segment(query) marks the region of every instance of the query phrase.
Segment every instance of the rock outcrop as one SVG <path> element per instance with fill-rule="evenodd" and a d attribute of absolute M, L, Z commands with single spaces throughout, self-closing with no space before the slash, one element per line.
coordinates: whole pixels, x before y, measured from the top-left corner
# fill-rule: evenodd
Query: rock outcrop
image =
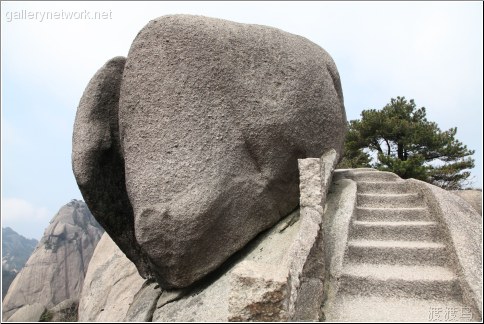
<path fill-rule="evenodd" d="M 322 249 L 321 223 L 326 193 L 337 158 L 334 150 L 320 159 L 312 158 L 299 161 L 301 197 L 300 207 L 269 230 L 261 234 L 235 255 L 220 268 L 200 282 L 188 288 L 176 290 L 162 290 L 156 282 L 145 281 L 140 277 L 132 263 L 123 254 L 106 233 L 98 245 L 88 269 L 81 296 L 79 311 L 79 321 L 204 321 L 208 322 L 225 321 L 283 321 L 287 320 L 316 321 L 320 319 L 324 266 L 321 256 Z"/>
<path fill-rule="evenodd" d="M 24 305 L 17 310 L 15 312 L 9 319 L 10 322 L 39 322 L 43 314 L 45 313 L 46 309 L 44 305 L 40 303 L 36 303 L 32 304 Z"/>
<path fill-rule="evenodd" d="M 330 148 L 341 154 L 346 128 L 346 119 L 339 76 L 333 60 L 322 48 L 302 37 L 264 26 L 242 24 L 198 16 L 174 15 L 157 18 L 143 28 L 134 40 L 127 59 L 115 58 L 102 67 L 90 82 L 80 102 L 75 122 L 73 140 L 73 168 L 80 190 L 94 215 L 130 260 L 134 262 L 143 278 L 155 278 L 163 288 L 179 288 L 189 286 L 214 270 L 261 232 L 273 226 L 297 207 L 299 194 L 297 159 L 320 156 Z"/>
<path fill-rule="evenodd" d="M 79 316 L 78 318 L 80 322 L 120 322 L 124 320 L 135 295 L 141 288 L 145 281 L 139 274 L 135 266 L 125 255 L 113 241 L 106 232 L 99 242 L 95 250 L 86 274 L 79 302 Z"/>
<path fill-rule="evenodd" d="M 465 200 L 482 216 L 482 190 L 456 190 L 451 192 L 453 193 Z"/>
<path fill-rule="evenodd" d="M 44 312 L 41 317 L 41 321 L 48 322 L 78 322 L 78 313 L 79 299 L 67 299 L 58 304 L 50 309 Z"/>
<path fill-rule="evenodd" d="M 5 296 L 11 284 L 15 277 L 23 267 L 32 253 L 38 242 L 36 239 L 28 239 L 20 235 L 10 228 L 2 228 L 2 301 Z"/>
<path fill-rule="evenodd" d="M 5 320 L 23 306 L 39 303 L 46 308 L 50 308 L 67 299 L 78 298 L 89 262 L 95 247 L 102 234 L 103 230 L 92 216 L 84 202 L 74 200 L 61 208 L 46 229 L 42 238 L 24 267 L 15 279 L 3 301 L 3 314 Z"/>
<path fill-rule="evenodd" d="M 299 161 L 300 179 L 300 207 L 269 230 L 261 234 L 214 272 L 192 287 L 175 290 L 163 290 L 153 281 L 144 281 L 135 270 L 134 266 L 106 235 L 92 258 L 103 261 L 90 264 L 82 295 L 87 297 L 78 317 L 87 321 L 203 321 L 207 322 L 246 321 L 341 321 L 479 321 L 482 317 L 482 219 L 466 201 L 435 186 L 416 180 L 403 180 L 394 174 L 367 169 L 336 170 L 330 187 L 334 152 L 321 159 L 304 159 Z M 97 278 L 89 283 L 87 277 Z M 122 269 L 129 269 L 123 275 Z"/>
<path fill-rule="evenodd" d="M 482 218 L 463 200 L 435 186 L 413 179 L 403 180 L 393 173 L 364 169 L 336 171 L 323 226 L 325 230 L 326 280 L 327 287 L 324 310 L 325 320 L 332 321 L 390 322 L 462 321 L 480 321 L 482 316 Z"/>

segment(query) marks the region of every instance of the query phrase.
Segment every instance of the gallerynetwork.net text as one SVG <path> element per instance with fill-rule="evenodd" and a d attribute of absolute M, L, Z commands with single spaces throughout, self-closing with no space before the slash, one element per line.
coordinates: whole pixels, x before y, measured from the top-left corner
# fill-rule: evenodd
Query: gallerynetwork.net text
<path fill-rule="evenodd" d="M 15 20 L 33 20 L 41 22 L 49 20 L 107 20 L 112 19 L 112 11 L 91 11 L 87 10 L 79 11 L 40 11 L 21 10 L 17 11 L 9 11 L 5 13 L 7 22 L 11 22 Z"/>

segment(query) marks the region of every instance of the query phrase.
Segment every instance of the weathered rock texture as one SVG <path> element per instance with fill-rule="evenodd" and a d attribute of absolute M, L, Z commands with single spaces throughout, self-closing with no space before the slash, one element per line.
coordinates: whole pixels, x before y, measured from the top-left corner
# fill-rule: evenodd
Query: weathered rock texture
<path fill-rule="evenodd" d="M 18 309 L 16 309 L 14 314 L 7 320 L 10 322 L 38 322 L 41 318 L 42 314 L 44 313 L 46 309 L 44 305 L 40 303 L 36 303 L 32 304 L 24 305 Z"/>
<path fill-rule="evenodd" d="M 42 315 L 41 320 L 47 322 L 78 322 L 78 313 L 79 299 L 67 299 L 58 304 L 52 308 L 48 310 Z"/>
<path fill-rule="evenodd" d="M 321 228 L 323 209 L 334 166 L 338 160 L 335 150 L 324 155 L 322 159 L 312 158 L 299 160 L 300 182 L 300 208 L 282 220 L 273 228 L 259 237 L 243 250 L 239 256 L 213 279 L 200 288 L 187 292 L 179 299 L 158 307 L 153 316 L 153 321 L 286 321 L 290 320 L 309 321 L 317 321 L 320 317 L 320 303 L 323 291 L 322 278 L 324 271 L 324 265 L 317 252 L 321 247 Z"/>
<path fill-rule="evenodd" d="M 38 243 L 37 239 L 28 239 L 20 235 L 9 227 L 5 228 L 2 228 L 2 299 L 4 298 L 9 288 L 15 277 L 23 267 Z"/>
<path fill-rule="evenodd" d="M 107 62 L 94 76 L 89 83 L 81 99 L 77 112 L 73 136 L 73 151 L 72 158 L 73 168 L 78 185 L 90 210 L 102 226 L 114 239 L 116 243 L 137 266 L 140 273 L 145 277 L 149 275 L 148 261 L 144 253 L 139 247 L 134 235 L 134 221 L 133 210 L 126 189 L 124 160 L 121 152 L 118 121 L 118 114 L 119 94 L 125 61 L 124 57 L 116 57 Z"/>
<path fill-rule="evenodd" d="M 156 284 L 143 281 L 131 263 L 105 234 L 98 246 L 90 264 L 82 292 L 79 310 L 79 320 L 84 321 L 182 321 L 278 321 L 291 320 L 314 321 L 320 318 L 320 306 L 323 290 L 324 263 L 321 257 L 321 227 L 323 208 L 326 192 L 337 157 L 334 150 L 320 159 L 306 159 L 298 161 L 301 175 L 301 208 L 293 212 L 268 231 L 260 235 L 215 272 L 192 287 L 178 290 L 160 290 Z"/>
<path fill-rule="evenodd" d="M 418 186 L 427 198 L 428 203 L 434 216 L 445 226 L 447 238 L 453 243 L 451 252 L 454 258 L 453 262 L 459 281 L 462 291 L 462 298 L 464 303 L 473 308 L 474 315 L 473 320 L 476 321 L 482 320 L 482 307 L 483 301 L 482 297 L 483 277 L 482 250 L 483 223 L 482 218 L 477 212 L 475 208 L 465 200 L 435 186 L 416 180 L 411 180 Z"/>
<path fill-rule="evenodd" d="M 118 322 L 123 321 L 133 300 L 134 297 L 141 288 L 145 280 L 141 278 L 135 266 L 124 254 L 112 240 L 106 232 L 99 242 L 95 250 L 86 274 L 79 302 L 79 314 L 78 318 L 80 322 L 91 322 L 95 321 L 104 322 Z"/>
<path fill-rule="evenodd" d="M 22 270 L 15 279 L 3 301 L 3 314 L 5 319 L 12 315 L 16 310 L 25 305 L 39 303 L 46 307 L 50 308 L 67 299 L 78 298 L 82 287 L 85 274 L 94 249 L 102 234 L 103 230 L 92 216 L 84 202 L 74 200 L 63 206 L 51 221 L 38 245 Z"/>
<path fill-rule="evenodd" d="M 482 190 L 455 190 L 457 191 L 452 191 L 452 192 L 468 202 L 482 217 Z"/>
<path fill-rule="evenodd" d="M 152 316 L 154 311 L 157 304 L 158 299 L 162 293 L 159 285 L 155 282 L 145 282 L 145 283 L 133 298 L 133 301 L 130 306 L 124 319 L 124 321 L 131 322 L 148 322 L 152 320 Z"/>
<path fill-rule="evenodd" d="M 326 282 L 324 316 L 327 321 L 398 322 L 454 321 L 480 321 L 482 316 L 482 219 L 471 206 L 462 199 L 433 185 L 412 179 L 404 181 L 392 173 L 365 169 L 335 170 L 335 182 L 328 197 L 328 207 L 324 217 L 325 238 Z"/>
<path fill-rule="evenodd" d="M 268 229 L 298 206 L 298 189 L 297 159 L 309 157 L 318 157 L 331 148 L 341 153 L 346 127 L 346 119 L 339 76 L 334 62 L 322 48 L 302 37 L 264 26 L 242 24 L 199 16 L 176 15 L 160 17 L 148 23 L 135 38 L 125 63 L 121 57 L 111 60 L 93 77 L 82 97 L 76 118 L 73 141 L 73 169 L 83 196 L 95 216 L 145 278 L 155 277 L 164 288 L 186 287 L 215 269 L 262 231 Z"/>

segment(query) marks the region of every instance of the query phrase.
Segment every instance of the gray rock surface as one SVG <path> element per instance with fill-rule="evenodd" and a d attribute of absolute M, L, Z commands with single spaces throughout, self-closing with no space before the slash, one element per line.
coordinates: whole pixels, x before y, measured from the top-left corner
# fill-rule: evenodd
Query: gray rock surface
<path fill-rule="evenodd" d="M 80 322 L 120 322 L 124 320 L 127 314 L 134 297 L 141 288 L 145 281 L 139 274 L 135 266 L 125 255 L 113 241 L 106 232 L 99 242 L 95 250 L 86 274 L 80 298 L 78 316 Z"/>
<path fill-rule="evenodd" d="M 212 274 L 190 287 L 176 290 L 160 290 L 155 283 L 143 280 L 138 274 L 135 267 L 124 255 L 106 233 L 98 245 L 89 266 L 81 296 L 79 311 L 79 321 L 163 321 L 167 322 L 180 321 L 214 322 L 227 321 L 279 321 L 293 319 L 304 321 L 318 320 L 320 315 L 321 281 L 324 265 L 321 255 L 322 249 L 321 233 L 322 209 L 325 200 L 326 190 L 332 175 L 332 170 L 337 158 L 334 150 L 319 159 L 306 159 L 299 162 L 301 176 L 302 208 L 294 211 L 269 230 L 259 235 Z"/>
<path fill-rule="evenodd" d="M 482 217 L 482 190 L 457 190 L 455 191 L 450 191 L 453 193 L 457 195 L 468 202 Z"/>
<path fill-rule="evenodd" d="M 184 293 L 176 299 L 157 308 L 153 315 L 153 322 L 216 322 L 239 321 L 267 321 L 270 317 L 277 321 L 287 319 L 288 283 L 288 266 L 287 253 L 300 229 L 299 210 L 282 220 L 268 232 L 263 234 L 245 248 L 242 255 L 224 268 L 219 270 L 214 277 Z"/>
<path fill-rule="evenodd" d="M 164 288 L 185 287 L 202 278 L 215 269 L 262 231 L 271 227 L 298 206 L 298 178 L 297 159 L 320 156 L 331 147 L 341 154 L 346 128 L 346 119 L 339 76 L 333 60 L 322 48 L 302 37 L 264 26 L 242 24 L 198 16 L 174 15 L 161 17 L 148 23 L 135 38 L 128 54 L 121 81 L 122 63 L 111 69 L 109 61 L 91 81 L 82 98 L 76 119 L 73 144 L 73 167 L 80 189 L 94 214 L 129 258 L 135 262 L 143 278 L 155 277 Z M 116 121 L 117 99 L 119 84 L 119 130 Z M 123 213 L 119 215 L 110 211 L 112 203 Z M 134 231 L 137 243 L 123 245 L 119 242 L 131 242 Z M 113 100 L 103 100 L 103 90 L 105 95 Z"/>
<path fill-rule="evenodd" d="M 159 286 L 156 282 L 145 282 L 145 283 L 134 297 L 132 302 L 127 312 L 126 316 L 124 320 L 128 322 L 151 322 L 154 310 L 157 305 L 158 299 L 162 293 L 162 292 Z"/>
<path fill-rule="evenodd" d="M 78 316 L 78 309 L 79 301 L 76 297 L 72 299 L 65 300 L 48 310 L 43 316 L 44 317 L 43 321 L 54 322 L 77 322 Z"/>
<path fill-rule="evenodd" d="M 334 168 L 338 160 L 338 155 L 335 150 L 329 150 L 319 159 L 310 158 L 299 160 L 300 182 L 300 203 L 301 227 L 296 240 L 292 245 L 288 255 L 290 262 L 289 273 L 288 319 L 319 321 L 320 306 L 308 302 L 308 294 L 317 293 L 311 297 L 319 301 L 322 297 L 322 282 L 325 265 L 322 256 L 322 232 L 321 228 L 326 200 L 327 193 L 331 184 Z"/>
<path fill-rule="evenodd" d="M 324 222 L 326 273 L 324 317 L 327 321 L 401 322 L 452 321 L 479 321 L 482 317 L 482 289 L 482 218 L 464 200 L 435 186 L 412 179 L 404 181 L 394 174 L 365 169 L 336 170 Z"/>
<path fill-rule="evenodd" d="M 82 287 L 85 274 L 94 249 L 102 234 L 103 230 L 92 216 L 84 202 L 74 200 L 61 208 L 51 221 L 38 245 L 22 270 L 15 279 L 3 301 L 2 311 L 5 319 L 22 306 L 30 304 L 39 303 L 49 308 L 67 299 L 78 298 Z"/>
<path fill-rule="evenodd" d="M 39 303 L 25 305 L 16 310 L 14 314 L 7 320 L 10 322 L 38 322 L 46 309 L 44 305 Z"/>
<path fill-rule="evenodd" d="M 465 303 L 473 308 L 474 316 L 473 320 L 482 320 L 482 310 L 483 298 L 482 294 L 483 280 L 482 249 L 483 223 L 482 218 L 472 205 L 465 200 L 449 192 L 423 182 L 415 180 L 411 180 L 422 189 L 425 195 L 429 197 L 428 201 L 431 207 L 432 212 L 446 227 L 448 236 L 452 241 L 455 258 L 454 262 L 461 288 L 462 288 L 462 297 Z"/>
<path fill-rule="evenodd" d="M 85 279 L 79 307 L 79 321 L 101 321 L 115 322 L 128 320 L 177 321 L 226 321 L 230 318 L 235 320 L 242 316 L 260 320 L 271 318 L 275 319 L 287 314 L 284 310 L 287 304 L 288 273 L 284 273 L 283 268 L 287 270 L 287 260 L 283 260 L 292 243 L 295 243 L 299 227 L 299 210 L 284 219 L 270 231 L 249 244 L 241 253 L 238 258 L 216 272 L 214 277 L 191 288 L 160 292 L 152 285 L 146 285 L 146 281 L 140 277 L 131 261 L 127 259 L 107 234 L 102 237 L 91 260 Z M 281 268 L 282 261 L 286 265 Z"/>
<path fill-rule="evenodd" d="M 120 145 L 118 119 L 119 93 L 126 59 L 122 57 L 115 57 L 109 61 L 93 76 L 85 90 L 78 107 L 74 126 L 73 137 L 72 165 L 77 183 L 89 208 L 101 225 L 110 235 L 116 243 L 137 266 L 142 276 L 150 276 L 147 258 L 139 246 L 134 236 L 134 221 L 133 210 L 125 187 L 125 167 Z"/>
<path fill-rule="evenodd" d="M 38 243 L 37 239 L 28 239 L 17 233 L 9 227 L 2 228 L 2 299 L 4 298 L 11 284 L 15 277 L 23 267 L 32 253 Z"/>
<path fill-rule="evenodd" d="M 321 257 L 321 228 L 323 208 L 326 198 L 326 193 L 337 158 L 336 151 L 331 151 L 320 159 L 314 158 L 299 160 L 301 199 L 301 208 L 289 215 L 268 231 L 262 234 L 242 250 L 240 254 L 222 269 L 218 270 L 214 278 L 206 281 L 200 286 L 185 292 L 175 300 L 157 307 L 153 315 L 153 321 L 283 321 L 291 320 L 310 321 L 319 321 L 322 292 L 322 277 L 324 266 Z"/>

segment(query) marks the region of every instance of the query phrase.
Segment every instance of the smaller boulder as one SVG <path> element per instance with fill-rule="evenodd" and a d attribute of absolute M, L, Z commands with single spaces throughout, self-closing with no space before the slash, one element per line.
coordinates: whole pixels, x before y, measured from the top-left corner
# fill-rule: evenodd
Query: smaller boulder
<path fill-rule="evenodd" d="M 25 305 L 18 309 L 8 320 L 8 322 L 38 322 L 41 318 L 42 314 L 46 311 L 45 306 L 39 303 L 35 303 L 33 304 Z"/>

